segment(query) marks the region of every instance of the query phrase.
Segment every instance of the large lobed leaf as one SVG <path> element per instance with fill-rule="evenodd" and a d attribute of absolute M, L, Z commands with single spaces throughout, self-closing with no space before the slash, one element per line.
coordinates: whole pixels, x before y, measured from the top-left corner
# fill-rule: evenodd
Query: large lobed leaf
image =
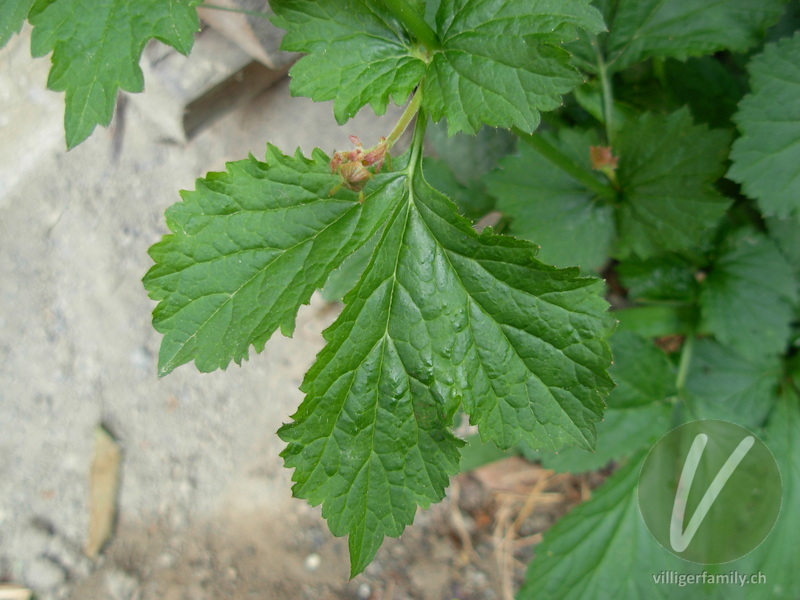
<path fill-rule="evenodd" d="M 401 103 L 423 78 L 423 104 L 436 121 L 446 116 L 450 133 L 461 131 L 475 133 L 482 124 L 533 131 L 539 124 L 541 110 L 551 110 L 561 105 L 561 96 L 583 81 L 561 44 L 576 38 L 579 29 L 595 33 L 604 29 L 600 13 L 585 0 L 443 0 L 438 7 L 434 27 L 442 45 L 426 49 L 413 40 L 382 3 L 369 0 L 273 0 L 274 23 L 288 31 L 282 48 L 308 53 L 292 70 L 292 91 L 318 101 L 334 99 L 334 114 L 341 124 L 367 104 L 381 114 L 391 98 Z"/>
<path fill-rule="evenodd" d="M 555 450 L 568 443 L 591 449 L 605 396 L 612 384 L 605 371 L 611 360 L 605 340 L 611 328 L 600 281 L 580 277 L 575 269 L 559 270 L 536 261 L 534 245 L 508 237 L 475 233 L 453 204 L 423 181 L 416 161 L 405 179 L 405 194 L 385 200 L 392 205 L 391 216 L 366 270 L 356 288 L 345 297 L 346 306 L 340 317 L 324 334 L 328 342 L 303 382 L 306 398 L 291 423 L 279 431 L 288 446 L 284 454 L 287 466 L 295 468 L 294 494 L 322 507 L 334 535 L 348 534 L 353 574 L 360 572 L 373 557 L 385 535 L 398 535 L 412 519 L 417 506 L 441 499 L 449 476 L 458 470 L 459 442 L 447 431 L 455 411 L 461 404 L 484 438 L 506 449 L 518 443 Z"/>
<path fill-rule="evenodd" d="M 793 37 L 768 45 L 763 52 L 753 59 L 748 68 L 751 78 L 752 92 L 742 100 L 735 118 L 742 135 L 733 146 L 731 157 L 733 163 L 728 174 L 730 178 L 742 184 L 745 193 L 757 200 L 764 215 L 783 217 L 793 216 L 800 217 L 800 170 L 797 165 L 800 154 L 800 104 L 797 100 L 800 95 L 800 32 Z"/>
<path fill-rule="evenodd" d="M 193 359 L 200 371 L 211 371 L 245 359 L 252 344 L 258 352 L 278 327 L 288 334 L 293 330 L 297 310 L 345 258 L 375 233 L 385 220 L 387 200 L 401 192 L 396 176 L 380 175 L 367 191 L 368 196 L 363 206 L 350 191 L 330 196 L 330 192 L 339 182 L 339 176 L 329 174 L 328 157 L 316 150 L 312 159 L 284 156 L 277 148 L 269 146 L 266 164 L 252 158 L 228 164 L 225 173 L 212 173 L 197 182 L 197 190 L 183 193 L 183 201 L 167 210 L 167 223 L 172 233 L 149 250 L 156 263 L 143 280 L 152 298 L 160 301 L 154 312 L 154 327 L 164 335 L 159 356 L 159 371 L 162 375 Z M 372 202 L 373 189 L 381 194 L 381 202 Z"/>
<path fill-rule="evenodd" d="M 606 67 L 612 72 L 621 70 L 650 57 L 671 57 L 679 59 L 710 54 L 722 50 L 743 51 L 757 43 L 766 29 L 780 18 L 784 11 L 786 0 L 764 0 L 757 2 L 745 0 L 596 0 L 609 29 L 609 34 L 594 42 L 587 36 L 570 47 L 581 61 L 581 66 L 591 71 L 596 69 L 597 61 L 596 48 L 603 54 Z"/>
<path fill-rule="evenodd" d="M 38 0 L 29 17 L 33 30 L 31 51 L 34 56 L 43 56 L 52 51 L 52 67 L 47 85 L 52 91 L 66 91 L 65 129 L 68 148 L 72 148 L 87 138 L 97 125 L 107 126 L 111 119 L 118 91 L 141 92 L 144 86 L 143 76 L 138 64 L 145 44 L 154 37 L 187 55 L 193 46 L 193 34 L 200 28 L 195 7 L 203 0 Z"/>
<path fill-rule="evenodd" d="M 604 413 L 602 422 L 597 425 L 597 445 L 591 452 L 581 448 L 567 447 L 557 453 L 543 451 L 533 452 L 523 446 L 522 450 L 527 458 L 540 461 L 547 468 L 560 472 L 581 472 L 602 468 L 612 460 L 620 460 L 636 453 L 656 441 L 668 428 L 673 407 L 666 400 L 675 393 L 675 374 L 667 356 L 650 341 L 631 332 L 618 331 L 610 338 L 610 345 L 614 358 L 614 363 L 608 371 L 616 385 L 607 399 L 608 407 Z"/>

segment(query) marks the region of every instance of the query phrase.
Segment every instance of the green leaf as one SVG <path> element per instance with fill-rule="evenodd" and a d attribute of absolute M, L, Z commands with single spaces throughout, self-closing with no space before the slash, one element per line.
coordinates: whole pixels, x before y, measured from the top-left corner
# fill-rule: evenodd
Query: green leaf
<path fill-rule="evenodd" d="M 36 57 L 45 55 L 52 51 L 52 67 L 47 85 L 52 91 L 66 91 L 65 129 L 68 148 L 72 148 L 87 138 L 97 125 L 107 126 L 111 120 L 118 91 L 141 92 L 144 87 L 143 75 L 138 65 L 145 44 L 154 37 L 187 55 L 193 46 L 193 34 L 200 28 L 195 7 L 203 0 L 39 0 L 28 18 L 34 27 L 31 45 L 32 54 Z"/>
<path fill-rule="evenodd" d="M 761 234 L 749 229 L 735 231 L 727 238 L 704 283 L 700 298 L 703 326 L 725 344 L 730 346 L 744 357 L 758 357 L 769 354 L 782 354 L 787 346 L 794 305 L 797 301 L 797 283 L 791 266 L 772 241 Z"/>
<path fill-rule="evenodd" d="M 386 218 L 386 200 L 403 191 L 395 175 L 378 175 L 366 190 L 367 196 L 363 206 L 352 192 L 342 191 L 331 197 L 330 192 L 341 180 L 330 172 L 327 156 L 317 149 L 310 161 L 298 153 L 292 158 L 269 146 L 266 165 L 252 158 L 228 164 L 225 173 L 212 173 L 197 182 L 196 191 L 182 193 L 183 201 L 167 210 L 167 223 L 172 233 L 149 250 L 155 264 L 143 280 L 148 291 L 159 303 L 154 312 L 154 327 L 164 335 L 159 356 L 159 371 L 162 375 L 193 359 L 200 371 L 210 371 L 247 358 L 249 345 L 261 352 L 266 341 L 279 326 L 288 336 L 293 330 L 296 313 L 341 261 L 377 231 Z"/>
<path fill-rule="evenodd" d="M 576 269 L 558 270 L 536 261 L 534 245 L 508 237 L 476 233 L 448 199 L 432 189 L 420 176 L 420 139 L 417 135 L 412 162 L 402 181 L 406 193 L 384 198 L 392 211 L 373 256 L 357 287 L 345 297 L 346 307 L 337 321 L 323 334 L 328 342 L 302 384 L 307 396 L 291 422 L 278 432 L 289 445 L 283 454 L 287 467 L 294 468 L 294 494 L 320 504 L 335 536 L 349 534 L 352 574 L 360 572 L 373 557 L 385 535 L 397 536 L 412 519 L 417 505 L 425 506 L 443 496 L 448 477 L 458 470 L 459 442 L 447 431 L 460 404 L 480 430 L 482 438 L 506 449 L 520 442 L 555 450 L 568 443 L 590 448 L 594 445 L 594 423 L 600 419 L 604 396 L 613 384 L 605 371 L 611 359 L 605 339 L 612 329 L 599 281 L 580 277 Z"/>
<path fill-rule="evenodd" d="M 689 260 L 676 254 L 666 254 L 645 260 L 633 257 L 617 265 L 617 271 L 623 284 L 627 288 L 629 297 L 639 300 L 662 301 L 682 301 L 687 302 L 693 300 L 697 293 L 697 282 L 695 278 L 696 268 Z"/>
<path fill-rule="evenodd" d="M 614 363 L 609 371 L 617 386 L 608 397 L 608 406 L 614 408 L 630 408 L 661 401 L 675 393 L 675 372 L 665 353 L 649 340 L 632 332 L 622 331 L 615 334 L 611 339 L 611 347 L 614 358 Z"/>
<path fill-rule="evenodd" d="M 694 331 L 696 318 L 694 308 L 690 306 L 650 305 L 646 306 L 635 306 L 615 311 L 611 314 L 619 321 L 617 331 L 631 331 L 644 337 L 651 338 L 679 334 L 689 334 Z"/>
<path fill-rule="evenodd" d="M 711 2 L 704 0 L 604 0 L 599 3 L 610 32 L 598 41 L 607 67 L 613 73 L 651 57 L 671 57 L 683 60 L 688 57 L 712 54 L 723 49 L 743 51 L 759 42 L 766 28 L 778 21 L 784 11 L 785 0 L 764 0 L 760 2 L 749 0 L 718 0 Z M 573 47 L 584 67 L 591 68 L 597 63 L 591 40 L 587 37 Z"/>
<path fill-rule="evenodd" d="M 558 472 L 581 473 L 599 469 L 608 465 L 610 461 L 624 459 L 644 448 L 648 448 L 670 429 L 672 406 L 664 402 L 655 402 L 650 404 L 628 408 L 610 408 L 605 411 L 603 421 L 597 425 L 597 443 L 595 449 L 591 452 L 575 447 L 568 447 L 558 452 L 532 451 L 523 446 L 522 453 L 528 460 L 538 460 L 546 468 Z"/>
<path fill-rule="evenodd" d="M 731 202 L 715 190 L 713 184 L 724 172 L 724 161 L 727 155 L 730 136 L 728 132 L 720 130 L 709 130 L 705 125 L 693 125 L 687 108 L 669 115 L 645 114 L 637 119 L 628 122 L 620 132 L 615 150 L 620 156 L 618 176 L 623 195 L 617 213 L 619 244 L 619 254 L 623 257 L 631 253 L 646 258 L 668 251 L 682 250 L 698 244 L 707 230 L 715 226 Z"/>
<path fill-rule="evenodd" d="M 330 302 L 341 301 L 346 294 L 355 287 L 361 276 L 368 265 L 377 244 L 379 235 L 375 234 L 372 238 L 344 259 L 340 266 L 331 273 L 320 292 L 323 298 Z"/>
<path fill-rule="evenodd" d="M 521 144 L 518 156 L 505 158 L 500 163 L 500 168 L 486 177 L 488 191 L 498 199 L 498 208 L 512 218 L 510 232 L 541 245 L 540 260 L 561 267 L 577 265 L 586 270 L 598 269 L 606 262 L 614 235 L 614 213 L 612 207 L 604 204 L 595 194 L 565 172 L 556 168 L 536 151 L 527 145 Z M 597 136 L 592 132 L 562 129 L 558 137 L 549 133 L 540 134 L 570 159 L 587 170 L 591 169 L 589 147 L 598 143 Z M 596 172 L 596 178 L 600 181 L 602 176 Z"/>
<path fill-rule="evenodd" d="M 719 419 L 732 421 L 749 428 L 761 427 L 772 408 L 782 371 L 778 356 L 762 355 L 744 358 L 731 349 L 711 339 L 699 339 L 694 342 L 692 358 L 686 381 L 685 390 L 692 417 L 698 419 Z"/>
<path fill-rule="evenodd" d="M 618 181 L 619 192 L 613 203 L 601 198 L 570 174 L 555 167 L 546 156 L 523 147 L 519 157 L 503 159 L 500 170 L 487 176 L 489 191 L 498 198 L 498 207 L 513 218 L 512 231 L 541 245 L 543 259 L 560 266 L 578 264 L 583 268 L 597 268 L 606 260 L 610 246 L 616 246 L 615 256 L 622 258 L 634 253 L 644 259 L 671 250 L 681 250 L 698 244 L 723 215 L 730 202 L 713 188 L 713 182 L 722 175 L 730 137 L 728 133 L 693 124 L 687 108 L 667 116 L 646 114 L 627 122 L 620 132 L 614 154 L 619 156 Z M 597 142 L 594 134 L 564 129 L 557 138 L 547 133 L 537 134 L 589 176 L 601 177 L 591 173 L 589 146 Z M 616 230 L 616 243 L 612 242 Z"/>
<path fill-rule="evenodd" d="M 468 186 L 480 179 L 495 167 L 501 158 L 514 152 L 518 138 L 508 130 L 483 127 L 474 136 L 461 133 L 449 136 L 447 132 L 446 122 L 442 122 L 429 126 L 427 137 L 435 156 L 445 163 L 458 183 L 464 186 Z"/>
<path fill-rule="evenodd" d="M 517 600 L 572 600 L 603 599 L 638 600 L 644 598 L 675 598 L 686 589 L 654 584 L 653 576 L 665 570 L 672 570 L 684 573 L 701 571 L 703 567 L 686 562 L 664 550 L 651 535 L 640 515 L 636 494 L 639 472 L 646 453 L 642 452 L 610 477 L 589 499 L 560 520 L 545 534 L 544 539 L 536 548 L 536 555 L 528 569 L 526 580 L 517 596 Z"/>
<path fill-rule="evenodd" d="M 442 43 L 442 48 L 432 54 L 423 86 L 423 102 L 436 122 L 446 116 L 450 135 L 460 131 L 475 133 L 484 124 L 499 127 L 517 127 L 527 132 L 533 132 L 539 124 L 541 111 L 553 110 L 561 105 L 561 96 L 582 82 L 582 78 L 571 64 L 570 55 L 560 45 L 575 38 L 580 30 L 596 33 L 604 29 L 600 13 L 585 0 L 565 0 L 555 3 L 548 0 L 485 0 L 478 2 L 467 0 L 442 0 L 436 19 L 437 31 Z"/>
<path fill-rule="evenodd" d="M 4 0 L 0 5 L 0 49 L 4 46 L 15 33 L 19 32 L 33 5 L 36 0 Z"/>
<path fill-rule="evenodd" d="M 743 75 L 726 65 L 717 57 L 691 58 L 685 61 L 670 59 L 664 63 L 664 73 L 669 91 L 680 105 L 688 104 L 695 119 L 708 125 L 713 128 L 723 128 L 732 127 L 731 119 L 736 110 L 738 102 L 747 91 L 747 80 Z"/>
<path fill-rule="evenodd" d="M 692 585 L 694 596 L 718 600 L 745 599 L 749 600 L 794 599 L 800 594 L 800 585 L 795 548 L 800 524 L 795 508 L 800 500 L 800 444 L 795 433 L 800 429 L 800 407 L 796 391 L 790 386 L 786 386 L 767 425 L 765 441 L 778 462 L 783 482 L 783 496 L 781 513 L 773 530 L 759 547 L 743 558 L 723 565 L 697 565 L 683 561 L 660 547 L 647 530 L 637 506 L 637 484 L 644 453 L 614 474 L 593 495 L 592 499 L 579 506 L 553 526 L 536 550 L 536 557 L 530 565 L 525 583 L 517 596 L 517 600 L 582 600 L 586 598 L 633 600 L 644 598 L 686 598 L 686 588 L 675 585 L 655 585 L 654 577 L 666 571 L 688 574 L 728 575 L 732 571 L 747 576 L 762 573 L 767 582 L 743 586 L 730 584 Z"/>
<path fill-rule="evenodd" d="M 793 268 L 800 281 L 800 220 L 793 218 L 789 218 L 783 219 L 775 217 L 769 217 L 765 219 L 770 238 L 776 243 L 786 259 Z"/>
<path fill-rule="evenodd" d="M 316 101 L 334 100 L 334 114 L 340 125 L 354 116 L 359 109 L 368 103 L 377 114 L 383 114 L 391 98 L 398 104 L 403 104 L 425 73 L 426 65 L 403 29 L 380 2 L 367 0 L 271 0 L 270 5 L 276 16 L 272 20 L 275 25 L 287 30 L 281 49 L 308 53 L 291 70 L 291 90 L 293 94 L 307 96 Z"/>
<path fill-rule="evenodd" d="M 523 452 L 530 460 L 540 460 L 545 467 L 556 471 L 578 473 L 603 467 L 612 459 L 622 459 L 653 443 L 669 429 L 672 406 L 663 401 L 675 393 L 675 375 L 674 370 L 666 355 L 649 340 L 633 333 L 617 331 L 610 339 L 610 346 L 615 360 L 609 371 L 616 385 L 607 399 L 608 408 L 605 412 L 603 420 L 597 427 L 597 445 L 593 452 L 578 448 L 568 447 L 556 453 L 548 452 L 531 452 L 523 447 Z"/>
<path fill-rule="evenodd" d="M 730 588 L 725 598 L 744 598 L 748 600 L 793 600 L 800 597 L 800 575 L 796 551 L 798 535 L 800 531 L 800 514 L 797 509 L 800 504 L 800 442 L 796 433 L 800 430 L 800 402 L 795 388 L 788 384 L 783 388 L 767 426 L 765 441 L 777 461 L 781 474 L 783 489 L 781 512 L 772 531 L 762 545 L 745 557 L 728 565 L 743 573 L 763 573 L 766 578 L 766 584 L 748 586 L 744 588 Z"/>
<path fill-rule="evenodd" d="M 390 99 L 401 104 L 423 78 L 423 105 L 437 121 L 447 116 L 450 134 L 462 131 L 475 134 L 482 124 L 533 131 L 539 123 L 541 110 L 551 110 L 561 105 L 561 96 L 583 81 L 561 44 L 575 38 L 578 30 L 600 31 L 604 28 L 599 13 L 585 0 L 567 0 L 554 5 L 548 0 L 485 0 L 477 3 L 466 0 L 442 0 L 435 20 L 442 47 L 428 49 L 414 41 L 381 3 L 368 0 L 272 0 L 271 5 L 276 14 L 273 23 L 287 30 L 283 49 L 309 53 L 292 69 L 292 91 L 318 101 L 334 99 L 334 116 L 342 124 L 367 103 L 379 114 L 383 113 Z"/>
<path fill-rule="evenodd" d="M 494 209 L 496 201 L 483 189 L 480 180 L 472 181 L 465 185 L 456 180 L 452 171 L 444 161 L 427 157 L 424 160 L 424 166 L 427 179 L 433 187 L 450 198 L 456 205 L 462 215 L 471 220 L 479 219 Z"/>
<path fill-rule="evenodd" d="M 800 104 L 796 101 L 800 93 L 800 33 L 795 36 L 766 46 L 764 52 L 753 58 L 748 68 L 751 78 L 752 92 L 742 100 L 734 118 L 742 134 L 733 147 L 731 158 L 733 163 L 728 174 L 730 178 L 742 184 L 744 192 L 757 200 L 764 215 L 783 217 L 800 215 L 800 171 L 797 167 L 800 150 Z"/>

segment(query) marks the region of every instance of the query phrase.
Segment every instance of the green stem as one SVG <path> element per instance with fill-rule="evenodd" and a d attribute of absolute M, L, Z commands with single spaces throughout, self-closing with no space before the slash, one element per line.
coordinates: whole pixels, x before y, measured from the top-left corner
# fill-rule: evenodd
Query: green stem
<path fill-rule="evenodd" d="M 387 150 L 391 148 L 405 131 L 413 118 L 419 112 L 422 96 L 422 92 L 420 87 L 412 97 L 397 123 L 386 139 Z"/>
<path fill-rule="evenodd" d="M 385 6 L 404 26 L 418 41 L 425 45 L 429 51 L 437 50 L 441 48 L 441 43 L 437 35 L 420 14 L 411 7 L 406 0 L 382 0 Z"/>
<path fill-rule="evenodd" d="M 694 334 L 689 334 L 685 340 L 681 352 L 675 384 L 679 398 L 685 399 L 685 385 L 692 359 L 694 342 Z"/>
<path fill-rule="evenodd" d="M 222 11 L 238 13 L 246 15 L 251 16 L 267 19 L 269 19 L 269 14 L 265 12 L 259 12 L 233 8 L 210 4 L 203 4 L 198 7 L 201 8 L 205 8 Z"/>
<path fill-rule="evenodd" d="M 421 159 L 426 128 L 428 119 L 427 115 L 424 111 L 420 110 L 417 118 L 412 136 L 411 147 L 411 153 L 408 165 L 408 177 L 409 185 L 411 185 L 414 178 L 414 174 L 418 163 Z"/>
<path fill-rule="evenodd" d="M 610 77 L 602 54 L 597 46 L 595 46 L 597 59 L 597 65 L 602 89 L 603 107 L 604 123 L 608 145 L 614 147 L 614 121 L 613 117 L 614 101 L 612 86 Z"/>
<path fill-rule="evenodd" d="M 616 192 L 610 187 L 597 179 L 587 170 L 564 154 L 540 135 L 526 133 L 516 128 L 513 131 L 524 141 L 550 162 L 603 198 L 610 201 L 616 201 Z"/>

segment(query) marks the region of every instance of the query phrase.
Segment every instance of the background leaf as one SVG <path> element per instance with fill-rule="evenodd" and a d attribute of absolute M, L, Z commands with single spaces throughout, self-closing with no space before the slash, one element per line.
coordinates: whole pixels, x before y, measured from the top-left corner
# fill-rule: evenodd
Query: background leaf
<path fill-rule="evenodd" d="M 543 259 L 558 265 L 578 264 L 585 268 L 599 268 L 610 253 L 620 259 L 635 254 L 645 259 L 670 250 L 681 250 L 700 244 L 725 213 L 730 201 L 714 189 L 713 184 L 723 173 L 730 137 L 727 132 L 693 124 L 686 108 L 670 115 L 645 114 L 626 122 L 612 151 L 619 159 L 617 195 L 612 202 L 600 198 L 586 186 L 533 150 L 521 146 L 519 156 L 502 159 L 499 169 L 487 176 L 488 189 L 498 198 L 498 207 L 512 217 L 511 231 L 542 245 Z M 598 138 L 592 133 L 562 129 L 557 137 L 548 133 L 539 134 L 569 159 L 590 174 L 589 148 Z"/>
<path fill-rule="evenodd" d="M 627 289 L 629 298 L 647 301 L 677 301 L 688 302 L 694 300 L 698 292 L 698 286 L 696 278 L 697 269 L 692 262 L 682 256 L 675 254 L 665 254 L 645 260 L 632 257 L 618 264 L 616 269 L 623 284 Z"/>
<path fill-rule="evenodd" d="M 726 240 L 703 285 L 700 298 L 703 327 L 714 334 L 721 342 L 732 347 L 744 357 L 757 357 L 780 354 L 786 349 L 794 308 L 797 301 L 798 286 L 792 268 L 772 241 L 761 234 L 749 229 L 742 229 L 731 234 Z"/>
<path fill-rule="evenodd" d="M 732 350 L 711 339 L 699 339 L 694 342 L 691 362 L 685 386 L 688 406 L 693 418 L 730 420 L 747 428 L 762 427 L 772 407 L 782 372 L 781 364 L 776 356 L 758 355 L 745 359 Z"/>
<path fill-rule="evenodd" d="M 599 0 L 595 3 L 600 7 L 610 33 L 597 41 L 609 71 L 618 71 L 651 57 L 671 57 L 683 60 L 691 56 L 708 55 L 723 49 L 742 51 L 758 43 L 768 27 L 778 21 L 784 10 L 785 0 L 766 0 L 756 3 L 751 0 L 619 0 Z M 582 67 L 592 70 L 597 62 L 591 38 L 586 37 L 572 48 L 581 60 Z"/>
<path fill-rule="evenodd" d="M 783 487 L 781 511 L 771 533 L 763 543 L 751 553 L 730 566 L 744 573 L 763 573 L 766 578 L 766 584 L 742 587 L 726 586 L 724 598 L 754 600 L 792 600 L 800 596 L 800 572 L 797 567 L 797 557 L 793 550 L 800 528 L 800 517 L 796 508 L 800 503 L 800 442 L 796 433 L 800 430 L 800 404 L 797 391 L 792 383 L 783 388 L 767 426 L 765 440 L 780 468 Z"/>
<path fill-rule="evenodd" d="M 647 258 L 669 250 L 681 250 L 700 243 L 704 234 L 720 220 L 731 202 L 714 189 L 713 184 L 724 172 L 724 161 L 727 155 L 730 135 L 724 130 L 709 130 L 705 125 L 693 125 L 687 108 L 669 115 L 646 114 L 627 123 L 620 132 L 615 150 L 620 156 L 618 175 L 623 196 L 618 209 L 619 254 L 624 257 L 631 253 Z"/>
<path fill-rule="evenodd" d="M 195 7 L 203 0 L 38 0 L 28 19 L 34 27 L 31 45 L 32 54 L 36 57 L 45 55 L 52 51 L 52 67 L 47 85 L 52 91 L 66 91 L 65 129 L 68 148 L 72 148 L 87 138 L 97 125 L 107 126 L 111 119 L 118 91 L 141 92 L 144 87 L 143 76 L 138 64 L 145 44 L 154 37 L 187 55 L 193 46 L 193 34 L 199 30 L 199 24 Z"/>
<path fill-rule="evenodd" d="M 517 596 L 517 600 L 588 600 L 613 598 L 623 600 L 637 600 L 643 598 L 672 598 L 685 597 L 684 587 L 653 584 L 653 576 L 664 570 L 672 570 L 684 573 L 700 572 L 704 567 L 686 562 L 664 550 L 651 535 L 640 515 L 636 494 L 639 472 L 646 453 L 642 452 L 611 476 L 601 487 L 594 491 L 591 499 L 578 506 L 546 532 L 543 540 L 536 548 L 536 555 L 528 569 L 526 580 Z"/>
<path fill-rule="evenodd" d="M 614 234 L 614 216 L 612 207 L 604 204 L 595 194 L 565 172 L 555 167 L 536 151 L 525 144 L 520 144 L 518 156 L 509 157 L 502 160 L 497 171 L 490 173 L 486 178 L 488 190 L 497 198 L 497 207 L 512 219 L 509 231 L 517 236 L 541 245 L 540 260 L 561 267 L 577 265 L 586 270 L 598 269 L 606 262 Z M 564 129 L 557 135 L 547 132 L 539 133 L 564 154 L 587 170 L 591 170 L 589 148 L 599 142 L 594 132 Z M 601 175 L 596 173 L 597 180 L 601 180 Z"/>
<path fill-rule="evenodd" d="M 800 154 L 800 104 L 797 100 L 800 95 L 800 32 L 793 37 L 768 45 L 763 52 L 752 60 L 748 68 L 751 78 L 752 92 L 741 101 L 735 120 L 743 135 L 734 144 L 731 159 L 733 163 L 728 174 L 730 178 L 742 184 L 745 193 L 757 200 L 764 215 L 783 217 L 793 216 L 800 217 L 800 170 L 797 165 Z"/>

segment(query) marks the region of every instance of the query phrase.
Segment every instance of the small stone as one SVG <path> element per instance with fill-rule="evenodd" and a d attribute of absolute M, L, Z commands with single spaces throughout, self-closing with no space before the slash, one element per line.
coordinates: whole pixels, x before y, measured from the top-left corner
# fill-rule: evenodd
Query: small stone
<path fill-rule="evenodd" d="M 312 553 L 307 556 L 305 560 L 305 569 L 311 572 L 316 571 L 320 567 L 321 563 L 321 557 L 316 553 Z"/>
<path fill-rule="evenodd" d="M 64 582 L 66 578 L 66 573 L 57 565 L 51 561 L 43 558 L 37 558 L 31 562 L 26 571 L 25 576 L 27 585 L 34 590 L 40 592 L 52 590 Z"/>
<path fill-rule="evenodd" d="M 172 553 L 164 552 L 157 557 L 156 563 L 159 568 L 164 568 L 164 569 L 172 567 L 175 563 L 175 557 Z"/>
<path fill-rule="evenodd" d="M 134 596 L 139 584 L 135 578 L 122 571 L 116 570 L 106 573 L 106 588 L 108 592 L 108 600 L 131 600 Z"/>
<path fill-rule="evenodd" d="M 372 594 L 371 586 L 367 583 L 363 583 L 358 586 L 357 596 L 359 600 L 369 600 Z"/>

